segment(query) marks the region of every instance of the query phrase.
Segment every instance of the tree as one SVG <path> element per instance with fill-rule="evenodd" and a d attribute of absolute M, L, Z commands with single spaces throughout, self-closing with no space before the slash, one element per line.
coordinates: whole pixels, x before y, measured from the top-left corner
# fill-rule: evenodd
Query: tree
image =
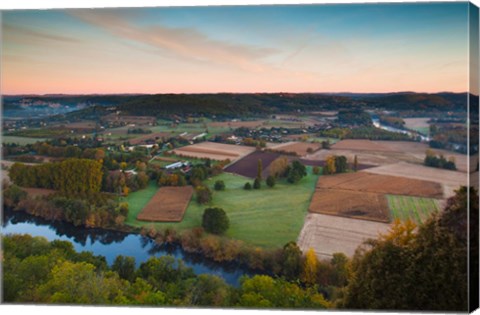
<path fill-rule="evenodd" d="M 260 159 L 258 159 L 257 166 L 257 176 L 256 178 L 260 181 L 262 180 L 262 176 L 263 168 L 262 160 Z"/>
<path fill-rule="evenodd" d="M 364 248 L 355 254 L 352 264 L 352 276 L 346 290 L 342 307 L 353 308 L 440 311 L 466 311 L 468 307 L 467 301 L 468 291 L 468 272 L 467 267 L 468 239 L 467 235 L 468 217 L 468 199 L 470 195 L 470 212 L 473 217 L 469 220 L 478 226 L 478 194 L 474 188 L 461 187 L 454 197 L 449 198 L 443 212 L 432 217 L 417 229 L 410 223 L 396 223 L 388 234 L 376 241 L 367 243 Z M 478 233 L 469 241 L 478 243 Z M 478 256 L 478 251 L 473 250 L 470 254 Z"/>
<path fill-rule="evenodd" d="M 244 189 L 247 190 L 251 190 L 252 188 L 252 184 L 251 186 L 250 182 L 246 182 L 244 185 Z"/>
<path fill-rule="evenodd" d="M 255 178 L 253 185 L 253 188 L 256 189 L 260 189 L 261 187 L 261 182 L 259 178 Z"/>
<path fill-rule="evenodd" d="M 353 166 L 353 170 L 356 172 L 358 169 L 358 159 L 356 154 L 354 157 Z"/>
<path fill-rule="evenodd" d="M 315 175 L 319 175 L 320 173 L 320 167 L 316 166 L 315 165 L 312 169 L 312 173 Z"/>
<path fill-rule="evenodd" d="M 266 180 L 266 183 L 268 187 L 272 188 L 274 187 L 276 183 L 275 181 L 275 177 L 274 177 L 271 175 L 269 175 Z"/>
<path fill-rule="evenodd" d="M 331 305 L 324 299 L 322 295 L 312 288 L 303 288 L 296 284 L 287 282 L 283 279 L 277 279 L 264 275 L 256 275 L 251 278 L 246 278 L 242 281 L 239 295 L 239 301 L 237 305 L 243 307 L 268 308 L 276 307 L 277 308 L 298 308 L 302 309 L 309 308 L 316 309 L 327 308 Z"/>
<path fill-rule="evenodd" d="M 131 282 L 135 279 L 135 258 L 127 256 L 127 257 L 120 255 L 118 256 L 117 256 L 112 265 L 112 270 L 117 272 L 120 277 L 121 278 L 127 280 Z"/>
<path fill-rule="evenodd" d="M 315 284 L 317 279 L 316 276 L 317 272 L 318 264 L 319 263 L 314 251 L 313 248 L 310 248 L 305 255 L 305 257 L 301 279 L 305 284 L 310 285 L 310 286 Z"/>
<path fill-rule="evenodd" d="M 229 220 L 224 210 L 216 207 L 208 208 L 204 211 L 202 218 L 202 227 L 208 232 L 215 234 L 223 234 L 229 227 Z"/>
<path fill-rule="evenodd" d="M 279 157 L 271 163 L 268 169 L 269 169 L 269 174 L 274 177 L 277 178 L 285 176 L 288 166 L 289 163 L 287 158 L 285 157 Z"/>
<path fill-rule="evenodd" d="M 294 242 L 289 242 L 283 247 L 282 254 L 281 262 L 282 268 L 282 272 L 286 279 L 292 281 L 298 279 L 302 270 L 302 253 L 298 245 Z"/>
<path fill-rule="evenodd" d="M 296 160 L 294 161 L 293 161 L 289 169 L 288 170 L 287 181 L 291 183 L 295 183 L 302 179 L 303 177 L 307 175 L 306 168 L 304 165 L 297 160 Z"/>
<path fill-rule="evenodd" d="M 328 156 L 326 159 L 326 164 L 324 169 L 324 173 L 327 174 L 334 174 L 336 173 L 336 169 L 335 156 Z"/>
<path fill-rule="evenodd" d="M 19 187 L 18 186 L 13 184 L 14 185 L 11 185 L 3 191 L 4 202 L 6 206 L 14 206 L 18 204 L 20 200 L 24 199 L 27 197 L 27 193 Z"/>
<path fill-rule="evenodd" d="M 225 184 L 223 180 L 217 180 L 214 185 L 214 189 L 218 191 L 222 191 L 225 190 Z"/>
<path fill-rule="evenodd" d="M 212 193 L 208 187 L 206 186 L 198 186 L 194 189 L 196 190 L 197 202 L 201 204 L 205 204 L 210 202 L 212 198 Z"/>
<path fill-rule="evenodd" d="M 336 173 L 344 173 L 347 171 L 348 167 L 347 158 L 344 156 L 335 156 L 335 165 Z"/>
<path fill-rule="evenodd" d="M 322 148 L 323 149 L 330 149 L 330 142 L 327 138 L 326 142 L 325 140 L 321 142 Z"/>

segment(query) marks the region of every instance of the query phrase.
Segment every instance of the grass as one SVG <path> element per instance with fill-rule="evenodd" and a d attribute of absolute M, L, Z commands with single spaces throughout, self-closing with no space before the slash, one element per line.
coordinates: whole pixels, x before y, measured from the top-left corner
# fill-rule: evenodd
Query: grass
<path fill-rule="evenodd" d="M 34 138 L 30 137 L 12 136 L 2 136 L 2 143 L 15 143 L 21 145 L 33 144 L 39 141 L 44 141 L 48 139 L 44 138 Z"/>
<path fill-rule="evenodd" d="M 388 205 L 389 203 L 390 214 L 392 219 L 400 219 L 401 221 L 405 221 L 409 219 L 413 221 L 417 224 L 421 224 L 427 220 L 432 213 L 439 211 L 439 206 L 437 200 L 429 198 L 423 198 L 407 196 L 391 195 L 387 195 Z"/>
<path fill-rule="evenodd" d="M 138 214 L 145 206 L 148 202 L 155 194 L 159 188 L 155 182 L 151 181 L 148 186 L 144 189 L 134 192 L 130 193 L 127 197 L 122 198 L 122 202 L 127 202 L 129 206 L 129 210 L 128 215 L 125 221 L 125 224 L 135 226 L 140 226 L 136 223 L 141 222 L 136 220 Z"/>
<path fill-rule="evenodd" d="M 309 137 L 307 141 L 310 142 L 316 142 L 321 143 L 323 141 L 329 141 L 330 144 L 334 144 L 340 140 L 336 138 L 320 137 Z"/>
<path fill-rule="evenodd" d="M 430 134 L 430 128 L 428 127 L 412 127 L 414 128 L 409 128 L 416 131 L 424 135 L 429 136 Z"/>
<path fill-rule="evenodd" d="M 254 182 L 250 179 L 229 173 L 225 173 L 205 181 L 213 192 L 213 201 L 208 205 L 199 205 L 193 197 L 188 207 L 182 222 L 174 223 L 153 223 L 139 221 L 135 219 L 137 215 L 155 192 L 150 193 L 142 191 L 131 193 L 126 200 L 133 203 L 129 208 L 129 215 L 126 223 L 133 226 L 153 226 L 160 229 L 173 228 L 179 231 L 200 226 L 204 209 L 208 207 L 220 207 L 225 210 L 230 220 L 230 227 L 226 234 L 229 238 L 241 240 L 249 244 L 267 248 L 278 248 L 290 241 L 296 241 L 303 224 L 318 176 L 311 174 L 311 168 L 307 168 L 309 175 L 296 184 L 290 184 L 285 181 L 281 181 L 273 188 L 268 188 L 264 181 L 261 190 L 244 190 L 243 186 L 247 181 Z M 224 180 L 226 187 L 225 191 L 214 191 L 213 187 L 216 180 Z"/>

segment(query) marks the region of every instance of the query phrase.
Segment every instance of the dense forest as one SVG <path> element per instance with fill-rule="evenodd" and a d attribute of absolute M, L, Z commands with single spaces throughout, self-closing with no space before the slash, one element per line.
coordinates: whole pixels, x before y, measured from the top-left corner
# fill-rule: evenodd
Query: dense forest
<path fill-rule="evenodd" d="M 389 110 L 418 110 L 451 111 L 465 110 L 467 102 L 467 93 L 443 93 L 433 94 L 405 92 L 404 93 L 382 94 L 322 94 L 308 93 L 302 94 L 280 93 L 235 94 L 231 93 L 207 94 L 167 94 L 145 95 L 93 95 L 71 96 L 67 95 L 51 96 L 31 96 L 23 98 L 31 101 L 52 102 L 67 105 L 84 104 L 93 105 L 80 111 L 89 114 L 100 113 L 104 111 L 104 106 L 116 106 L 118 110 L 133 115 L 178 115 L 191 114 L 224 116 L 247 115 L 262 115 L 282 112 L 347 109 L 354 107 L 370 107 L 383 108 Z M 12 108 L 19 102 L 19 97 L 8 97 L 4 100 L 7 107 Z"/>

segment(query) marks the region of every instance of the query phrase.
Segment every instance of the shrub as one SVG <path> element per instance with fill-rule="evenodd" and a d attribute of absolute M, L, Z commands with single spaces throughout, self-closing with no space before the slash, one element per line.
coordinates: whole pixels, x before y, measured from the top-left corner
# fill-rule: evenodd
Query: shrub
<path fill-rule="evenodd" d="M 215 234 L 223 234 L 229 227 L 229 220 L 224 210 L 220 208 L 214 207 L 205 209 L 202 219 L 202 227 L 208 232 Z"/>
<path fill-rule="evenodd" d="M 271 188 L 274 187 L 276 182 L 275 183 L 275 179 L 274 177 L 270 175 L 270 176 L 267 177 L 266 182 L 267 186 Z"/>
<path fill-rule="evenodd" d="M 215 182 L 214 189 L 217 191 L 221 191 L 225 190 L 225 184 L 223 180 L 218 180 Z"/>
<path fill-rule="evenodd" d="M 201 204 L 205 204 L 210 202 L 212 198 L 212 194 L 210 190 L 207 186 L 197 186 L 196 189 L 197 202 Z"/>
<path fill-rule="evenodd" d="M 260 189 L 261 187 L 261 182 L 259 178 L 256 178 L 254 181 L 253 188 L 256 189 Z"/>
<path fill-rule="evenodd" d="M 312 170 L 313 174 L 318 175 L 320 174 L 320 167 L 316 166 L 314 166 Z"/>
<path fill-rule="evenodd" d="M 246 182 L 248 183 L 245 183 L 244 188 L 246 190 L 251 190 L 252 188 L 252 184 L 251 186 L 250 182 Z"/>

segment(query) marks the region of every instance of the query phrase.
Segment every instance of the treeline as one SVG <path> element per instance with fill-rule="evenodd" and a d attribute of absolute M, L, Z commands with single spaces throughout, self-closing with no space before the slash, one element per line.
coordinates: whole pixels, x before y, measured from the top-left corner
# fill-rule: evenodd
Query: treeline
<path fill-rule="evenodd" d="M 398 117 L 384 115 L 380 115 L 379 118 L 380 123 L 384 124 L 385 125 L 400 129 L 404 129 L 405 123 L 405 122 L 402 118 Z"/>
<path fill-rule="evenodd" d="M 435 94 L 419 93 L 367 94 L 320 94 L 308 93 L 304 94 L 274 93 L 239 94 L 227 93 L 220 93 L 218 94 L 168 94 L 146 95 L 111 95 L 99 96 L 95 95 L 77 96 L 44 96 L 28 97 L 28 99 L 35 100 L 56 102 L 62 104 L 73 104 L 84 103 L 98 105 L 66 115 L 74 117 L 96 117 L 105 113 L 106 106 L 117 106 L 117 109 L 132 115 L 153 115 L 157 116 L 174 115 L 213 115 L 229 117 L 242 115 L 249 116 L 260 114 L 272 114 L 280 112 L 300 111 L 350 109 L 354 107 L 376 107 L 391 110 L 428 110 L 443 111 L 462 110 L 466 108 L 467 100 L 467 93 L 439 93 Z M 5 104 L 17 103 L 18 99 L 9 101 Z"/>
<path fill-rule="evenodd" d="M 38 142 L 32 145 L 32 149 L 39 155 L 43 155 L 52 157 L 73 158 L 79 158 L 94 159 L 99 160 L 105 158 L 105 153 L 104 149 L 100 148 L 82 148 L 78 146 L 74 145 L 66 145 L 62 146 L 56 145 L 52 145 L 46 142 Z"/>
<path fill-rule="evenodd" d="M 331 174 L 344 173 L 348 171 L 349 169 L 347 158 L 344 156 L 331 155 L 326 158 L 326 161 L 325 166 L 323 169 L 323 174 L 327 174 L 325 175 Z M 353 165 L 353 169 L 356 171 L 358 166 L 357 157 L 355 156 Z"/>
<path fill-rule="evenodd" d="M 53 189 L 58 191 L 64 195 L 69 196 L 85 196 L 100 192 L 103 177 L 102 164 L 96 161 L 87 159 L 79 159 L 73 158 L 58 162 L 46 163 L 38 165 L 27 165 L 20 163 L 15 163 L 10 167 L 9 174 L 10 179 L 18 186 L 27 187 Z"/>
<path fill-rule="evenodd" d="M 372 126 L 372 122 L 371 118 L 369 114 L 363 110 L 358 108 L 354 108 L 356 109 L 351 109 L 339 110 L 338 115 L 338 122 L 341 124 L 347 125 L 362 126 Z"/>
<path fill-rule="evenodd" d="M 380 140 L 406 141 L 412 141 L 413 139 L 407 134 L 392 132 L 385 130 L 373 127 L 363 127 L 359 128 L 354 128 L 349 131 L 345 133 L 344 139 L 359 139 Z"/>
<path fill-rule="evenodd" d="M 328 137 L 340 139 L 359 139 L 380 140 L 403 141 L 414 141 L 409 135 L 401 133 L 392 132 L 374 127 L 365 127 L 345 128 L 341 128 L 337 127 L 328 130 L 320 131 L 318 134 L 319 137 Z"/>
<path fill-rule="evenodd" d="M 53 193 L 46 196 L 39 196 L 33 197 L 16 185 L 8 185 L 3 187 L 3 205 L 15 211 L 23 211 L 29 214 L 49 220 L 69 222 L 76 226 L 97 227 L 114 227 L 121 228 L 128 214 L 128 204 L 124 203 L 119 203 L 105 195 L 101 194 L 90 195 L 88 200 L 82 197 L 77 196 L 69 197 L 63 196 L 57 193 Z"/>
<path fill-rule="evenodd" d="M 5 302 L 21 302 L 75 304 L 151 305 L 231 307 L 323 309 L 331 306 L 314 286 L 305 287 L 281 278 L 274 278 L 264 275 L 243 278 L 240 287 L 236 288 L 225 283 L 223 279 L 210 275 L 195 275 L 192 269 L 185 266 L 181 260 L 175 260 L 173 256 L 153 257 L 136 267 L 135 259 L 131 257 L 118 256 L 110 267 L 103 256 L 95 256 L 88 252 L 76 253 L 71 243 L 64 241 L 55 241 L 49 242 L 44 238 L 25 235 L 7 235 L 4 239 L 4 261 L 3 265 L 4 297 Z"/>
<path fill-rule="evenodd" d="M 429 149 L 429 150 L 426 151 L 426 156 L 424 160 L 424 165 L 426 166 L 445 169 L 452 170 L 456 170 L 455 160 L 453 156 L 448 159 L 448 160 L 442 155 L 441 154 L 437 156 L 433 151 Z"/>

